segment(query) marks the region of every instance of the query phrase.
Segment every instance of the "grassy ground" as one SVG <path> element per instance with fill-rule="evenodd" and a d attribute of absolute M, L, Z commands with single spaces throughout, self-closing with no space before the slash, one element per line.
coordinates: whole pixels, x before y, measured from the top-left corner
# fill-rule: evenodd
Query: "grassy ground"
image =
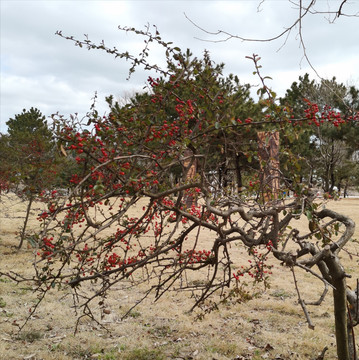
<path fill-rule="evenodd" d="M 113 290 L 103 305 L 94 309 L 101 319 L 100 325 L 85 319 L 80 322 L 78 334 L 73 335 L 76 317 L 71 307 L 72 297 L 66 290 L 50 292 L 39 310 L 29 321 L 25 328 L 19 333 L 18 329 L 27 317 L 29 310 L 37 301 L 31 284 L 23 283 L 17 285 L 4 277 L 0 277 L 0 359 L 105 359 L 142 360 L 193 359 L 197 360 L 252 359 L 314 359 L 326 345 L 330 347 L 324 359 L 336 359 L 334 343 L 334 323 L 331 297 L 329 293 L 322 306 L 309 308 L 311 317 L 315 325 L 315 330 L 309 330 L 297 299 L 290 271 L 273 261 L 274 265 L 270 289 L 257 288 L 253 290 L 259 295 L 248 301 L 239 303 L 236 298 L 203 317 L 199 312 L 187 313 L 194 301 L 185 293 L 170 293 L 155 303 L 149 298 L 132 311 L 127 319 L 121 320 L 122 315 L 129 310 L 134 301 L 141 297 L 142 288 L 123 289 L 119 287 Z M 32 251 L 26 245 L 18 252 L 13 248 L 19 242 L 17 234 L 25 213 L 25 205 L 13 197 L 2 197 L 0 204 L 0 269 L 32 274 Z M 321 283 L 306 273 L 297 273 L 303 297 L 308 300 L 316 300 L 321 292 Z M 359 224 L 359 199 L 343 199 L 327 204 L 330 208 L 350 216 Z M 358 258 L 342 254 L 346 271 L 354 277 L 348 281 L 350 286 L 355 287 L 359 264 Z M 29 227 L 37 227 L 36 214 L 41 212 L 41 204 L 36 204 Z M 359 243 L 351 242 L 350 251 L 358 254 Z M 358 227 L 354 238 L 359 239 Z M 104 330 L 101 325 L 105 325 L 111 332 Z M 299 220 L 297 226 L 305 226 Z"/>

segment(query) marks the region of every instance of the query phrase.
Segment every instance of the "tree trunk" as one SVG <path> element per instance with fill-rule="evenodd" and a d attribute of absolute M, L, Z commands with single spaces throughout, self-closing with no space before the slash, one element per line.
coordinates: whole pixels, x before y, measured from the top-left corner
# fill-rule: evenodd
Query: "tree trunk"
<path fill-rule="evenodd" d="M 348 314 L 348 332 L 349 352 L 352 360 L 358 360 L 358 354 L 357 345 L 355 340 L 355 336 L 354 327 L 359 324 L 359 279 L 357 279 L 357 283 L 356 290 L 347 289 Z"/>
<path fill-rule="evenodd" d="M 326 193 L 328 193 L 330 189 L 330 183 L 329 178 L 330 170 L 329 165 L 326 165 L 325 174 L 324 178 L 323 191 Z"/>
<path fill-rule="evenodd" d="M 331 283 L 334 287 L 333 293 L 334 303 L 335 329 L 338 360 L 353 360 L 353 357 L 350 357 L 349 352 L 348 332 L 347 309 L 347 291 L 345 277 L 345 273 L 338 259 L 334 254 L 330 253 L 330 255 L 326 257 L 325 262 L 329 270 L 331 278 Z"/>
<path fill-rule="evenodd" d="M 350 358 L 352 360 L 358 360 L 356 349 L 355 336 L 354 332 L 354 328 L 348 321 L 348 342 Z"/>
<path fill-rule="evenodd" d="M 261 164 L 260 179 L 262 196 L 264 201 L 265 202 L 278 199 L 280 185 L 279 180 L 279 149 L 280 137 L 278 131 L 272 132 L 261 132 L 263 131 L 257 133 L 258 143 L 258 156 Z"/>
<path fill-rule="evenodd" d="M 22 230 L 20 236 L 20 242 L 17 248 L 20 249 L 21 249 L 22 246 L 25 238 L 27 225 L 33 201 L 33 195 L 31 194 L 29 199 L 28 202 L 25 219 L 24 222 Z"/>
<path fill-rule="evenodd" d="M 345 199 L 348 195 L 347 191 L 348 189 L 348 183 L 346 182 L 344 186 L 344 197 Z"/>
<path fill-rule="evenodd" d="M 338 194 L 340 197 L 341 193 L 342 185 L 342 181 L 341 178 L 338 182 Z"/>
<path fill-rule="evenodd" d="M 240 153 L 236 153 L 235 160 L 236 177 L 237 183 L 238 194 L 242 192 L 243 183 L 241 170 L 240 161 Z"/>
<path fill-rule="evenodd" d="M 330 181 L 331 182 L 330 187 L 330 191 L 328 191 L 332 194 L 334 190 L 335 185 L 335 181 L 334 170 L 335 169 L 331 168 Z"/>
<path fill-rule="evenodd" d="M 194 155 L 195 155 L 193 150 L 191 149 L 186 149 L 184 152 L 184 156 L 185 158 L 183 162 L 184 172 L 184 176 L 186 181 L 192 181 L 196 174 L 197 170 L 197 160 Z M 185 194 L 184 200 L 187 207 L 191 209 L 192 205 L 197 205 L 197 201 L 196 197 L 191 194 Z"/>
<path fill-rule="evenodd" d="M 333 290 L 334 300 L 334 306 L 335 326 L 336 332 L 337 354 L 339 360 L 349 360 L 353 358 L 349 356 L 349 349 L 348 330 L 347 317 L 346 294 L 346 284 L 345 279 L 336 279 L 333 283 L 334 287 L 337 289 Z"/>

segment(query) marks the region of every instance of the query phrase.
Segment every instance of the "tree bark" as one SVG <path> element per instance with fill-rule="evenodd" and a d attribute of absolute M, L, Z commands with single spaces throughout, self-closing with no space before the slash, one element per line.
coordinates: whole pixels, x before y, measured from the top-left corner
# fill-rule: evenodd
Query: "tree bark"
<path fill-rule="evenodd" d="M 351 290 L 352 289 L 347 289 L 348 313 L 348 332 L 349 352 L 352 360 L 358 360 L 358 352 L 356 346 L 355 338 L 354 327 L 359 324 L 359 279 L 357 279 L 357 286 L 355 291 Z"/>
<path fill-rule="evenodd" d="M 243 185 L 242 175 L 241 171 L 240 158 L 240 154 L 238 153 L 236 153 L 235 158 L 235 163 L 236 175 L 237 185 L 238 193 L 241 193 Z"/>
<path fill-rule="evenodd" d="M 266 202 L 272 199 L 277 200 L 278 198 L 280 185 L 279 180 L 279 152 L 280 140 L 279 131 L 273 132 L 257 132 L 258 144 L 258 155 L 260 162 L 261 167 L 260 178 L 262 196 L 265 203 Z"/>
<path fill-rule="evenodd" d="M 324 260 L 329 270 L 331 278 L 331 283 L 334 287 L 333 293 L 334 303 L 334 311 L 335 323 L 336 339 L 338 360 L 353 360 L 349 353 L 348 331 L 347 308 L 347 290 L 345 278 L 345 273 L 341 265 L 337 256 L 329 251 L 329 253 Z"/>

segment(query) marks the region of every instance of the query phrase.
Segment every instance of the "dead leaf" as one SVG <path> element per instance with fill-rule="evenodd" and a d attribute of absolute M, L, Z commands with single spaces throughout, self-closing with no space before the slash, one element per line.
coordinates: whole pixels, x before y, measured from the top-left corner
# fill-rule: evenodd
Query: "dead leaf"
<path fill-rule="evenodd" d="M 23 357 L 23 360 L 29 360 L 35 358 L 36 354 L 35 352 L 34 354 L 32 354 L 28 356 Z"/>
<path fill-rule="evenodd" d="M 67 154 L 62 144 L 60 146 L 61 153 L 66 157 L 67 157 Z"/>
<path fill-rule="evenodd" d="M 274 347 L 268 343 L 264 348 L 265 351 L 269 351 L 274 349 Z"/>

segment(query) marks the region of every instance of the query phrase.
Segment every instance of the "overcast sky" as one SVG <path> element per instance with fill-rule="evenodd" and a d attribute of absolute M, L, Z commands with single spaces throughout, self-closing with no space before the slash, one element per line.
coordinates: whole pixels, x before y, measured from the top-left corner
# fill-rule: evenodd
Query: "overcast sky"
<path fill-rule="evenodd" d="M 255 53 L 261 55 L 264 74 L 273 78 L 270 84 L 279 95 L 284 95 L 286 89 L 306 71 L 316 77 L 302 58 L 303 53 L 298 41 L 298 29 L 294 29 L 283 48 L 284 39 L 272 43 L 254 42 L 248 43 L 235 40 L 219 43 L 207 42 L 196 39 L 218 40 L 219 38 L 204 33 L 185 18 L 184 13 L 202 28 L 212 31 L 222 30 L 245 37 L 262 38 L 275 36 L 292 24 L 299 12 L 289 0 L 265 0 L 258 11 L 259 0 L 215 1 L 180 0 L 176 1 L 127 1 L 25 0 L 1 0 L 1 101 L 0 132 L 6 132 L 6 122 L 24 109 L 37 108 L 46 116 L 58 112 L 66 116 L 77 112 L 82 117 L 88 110 L 96 90 L 99 98 L 98 109 L 101 115 L 108 110 L 103 99 L 111 94 L 118 98 L 125 97 L 134 92 L 142 89 L 149 74 L 139 71 L 130 81 L 126 81 L 130 64 L 99 51 L 88 51 L 74 46 L 71 42 L 54 35 L 57 30 L 82 40 L 87 33 L 92 41 L 105 40 L 106 45 L 138 54 L 144 40 L 118 30 L 118 25 L 143 29 L 147 23 L 157 25 L 164 41 L 172 41 L 183 50 L 189 47 L 196 56 L 201 56 L 205 48 L 209 50 L 214 61 L 226 63 L 225 72 L 238 75 L 242 82 L 257 85 L 259 80 L 253 75 L 253 63 L 244 57 Z M 303 23 L 303 33 L 308 55 L 320 75 L 327 78 L 336 76 L 339 81 L 359 87 L 359 17 L 341 17 L 331 24 L 322 14 L 308 16 Z M 317 0 L 317 10 L 336 10 L 342 1 L 330 0 Z M 359 0 L 349 0 L 344 4 L 343 11 L 349 14 L 359 14 Z M 159 57 L 153 60 L 160 62 L 164 59 Z"/>

